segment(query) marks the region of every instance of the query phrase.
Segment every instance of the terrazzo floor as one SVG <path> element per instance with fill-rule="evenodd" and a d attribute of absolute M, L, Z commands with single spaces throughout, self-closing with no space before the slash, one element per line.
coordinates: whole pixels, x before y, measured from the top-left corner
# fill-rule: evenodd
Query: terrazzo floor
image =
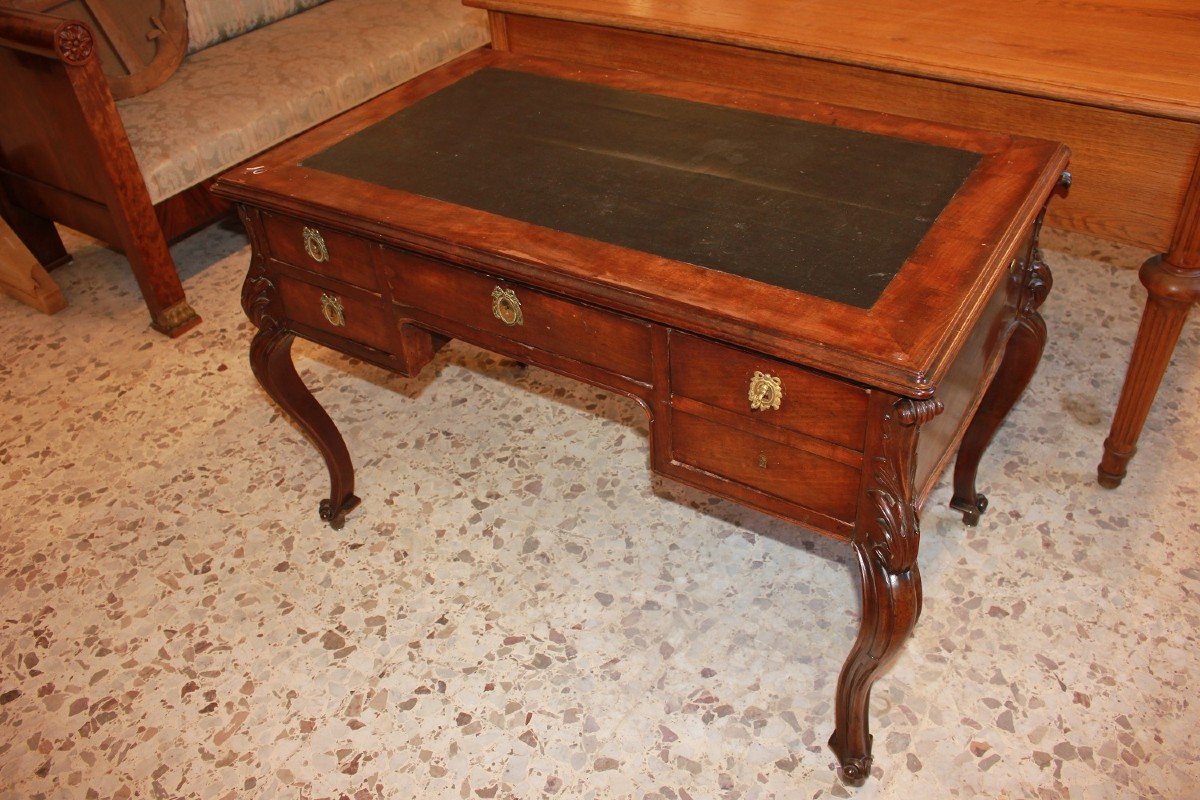
<path fill-rule="evenodd" d="M 633 402 L 455 342 L 418 379 L 402 379 L 312 345 L 297 344 L 297 365 L 342 428 L 356 460 L 362 506 L 334 533 L 315 514 L 327 480 L 315 452 L 262 394 L 245 361 L 251 330 L 237 303 L 249 248 L 233 225 L 211 227 L 174 248 L 202 327 L 176 342 L 153 333 L 123 258 L 74 236 L 75 263 L 55 273 L 71 306 L 50 318 L 0 297 L 0 530 L 0 798 L 820 798 L 1185 798 L 1200 792 L 1197 630 L 1200 626 L 1200 508 L 1195 482 L 1200 424 L 1200 324 L 1188 326 L 1124 487 L 1108 493 L 1092 479 L 1144 297 L 1131 270 L 1145 253 L 1048 231 L 1043 242 L 1057 281 L 1044 311 L 1052 334 L 1041 370 L 980 468 L 993 507 L 974 530 L 948 509 L 944 480 L 924 510 L 921 562 L 927 602 L 913 638 L 873 692 L 874 769 L 862 789 L 841 785 L 828 747 L 834 680 L 857 630 L 857 578 L 848 547 L 648 474 L 647 421 Z"/>

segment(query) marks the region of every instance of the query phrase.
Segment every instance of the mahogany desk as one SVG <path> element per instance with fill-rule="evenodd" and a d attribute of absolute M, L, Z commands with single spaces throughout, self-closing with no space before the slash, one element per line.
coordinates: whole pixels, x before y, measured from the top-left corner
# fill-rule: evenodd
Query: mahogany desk
<path fill-rule="evenodd" d="M 1046 333 L 1037 310 L 1051 283 L 1035 247 L 1043 213 L 1068 161 L 1062 145 L 651 77 L 484 51 L 457 60 L 280 147 L 249 168 L 225 174 L 215 191 L 237 203 L 254 247 L 242 305 L 259 330 L 251 346 L 251 365 L 265 389 L 315 441 L 328 466 L 333 486 L 319 513 L 337 529 L 357 502 L 350 456 L 337 428 L 298 377 L 289 350 L 297 334 L 410 376 L 454 337 L 632 397 L 651 417 L 651 467 L 663 474 L 850 543 L 862 572 L 863 612 L 860 635 L 840 674 L 832 746 L 851 782 L 867 776 L 871 759 L 867 712 L 871 684 L 910 633 L 921 607 L 918 509 L 961 442 L 952 504 L 973 524 L 987 504 L 973 484 L 981 453 L 1036 368 Z"/>
<path fill-rule="evenodd" d="M 1164 254 L 1145 262 L 1140 275 L 1149 297 L 1098 472 L 1100 485 L 1113 489 L 1121 482 L 1191 306 L 1200 300 L 1200 20 L 1195 0 L 1095 0 L 990 0 L 968 3 L 932 3 L 924 0 L 464 0 L 468 5 L 490 9 L 494 48 L 642 71 L 1064 142 L 1072 149 L 1072 170 L 1078 179 L 1070 197 L 1050 207 L 1047 224 L 1139 246 Z"/>

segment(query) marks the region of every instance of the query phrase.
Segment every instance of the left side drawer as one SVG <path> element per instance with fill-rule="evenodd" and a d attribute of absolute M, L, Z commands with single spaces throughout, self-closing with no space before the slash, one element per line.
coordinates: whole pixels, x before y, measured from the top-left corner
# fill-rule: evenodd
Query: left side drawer
<path fill-rule="evenodd" d="M 361 343 L 385 352 L 391 352 L 391 319 L 385 301 L 378 295 L 348 287 L 334 290 L 278 273 L 272 278 L 277 281 L 288 318 L 322 332 Z"/>
<path fill-rule="evenodd" d="M 316 223 L 270 213 L 262 213 L 262 221 L 270 253 L 272 257 L 291 266 L 321 274 L 357 286 L 374 291 L 379 289 L 374 266 L 374 251 L 377 247 L 370 242 Z"/>

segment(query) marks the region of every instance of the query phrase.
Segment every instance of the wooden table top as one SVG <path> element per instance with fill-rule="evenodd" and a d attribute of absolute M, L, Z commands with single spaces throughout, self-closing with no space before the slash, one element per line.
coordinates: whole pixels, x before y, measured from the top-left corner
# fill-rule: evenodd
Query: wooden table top
<path fill-rule="evenodd" d="M 683 328 L 916 397 L 931 393 L 997 285 L 1008 276 L 1009 263 L 1067 163 L 1067 148 L 1051 142 L 983 132 L 778 97 L 483 51 L 452 62 L 270 151 L 248 167 L 226 173 L 214 189 L 227 198 L 349 230 L 370 239 L 437 256 L 646 319 Z M 381 177 L 390 167 L 365 178 L 339 173 L 336 163 L 322 164 L 322 154 L 355 141 L 353 137 L 490 67 L 776 116 L 783 125 L 792 120 L 847 129 L 850 140 L 862 132 L 978 154 L 978 163 L 873 303 L 860 307 L 533 222 L 392 185 Z M 507 175 L 485 166 L 470 171 L 474 181 L 498 180 L 501 199 L 507 186 L 517 193 L 536 176 Z M 481 130 L 499 121 L 476 115 L 476 127 Z M 612 157 L 636 163 L 636 156 L 613 151 Z M 525 126 L 537 134 L 538 119 L 525 117 Z M 746 219 L 760 212 L 747 206 Z"/>
<path fill-rule="evenodd" d="M 979 153 L 818 123 L 519 71 L 487 68 L 303 161 L 303 166 L 441 200 L 861 308 L 871 308 L 981 160 Z"/>
<path fill-rule="evenodd" d="M 924 0 L 593 0 L 463 0 L 467 5 L 514 13 L 601 24 L 738 45 L 921 76 L 1192 121 L 1200 121 L 1200 9 L 1195 0 L 1093 0 L 999 0 L 935 2 Z"/>

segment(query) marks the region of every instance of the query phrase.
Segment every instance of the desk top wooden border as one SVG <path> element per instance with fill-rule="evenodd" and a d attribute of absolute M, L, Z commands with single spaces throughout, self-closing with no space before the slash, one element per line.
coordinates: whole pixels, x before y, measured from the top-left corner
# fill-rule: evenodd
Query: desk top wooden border
<path fill-rule="evenodd" d="M 1007 275 L 1008 264 L 1067 163 L 1066 147 L 1045 141 L 987 133 L 762 94 L 754 94 L 629 72 L 599 69 L 481 50 L 467 55 L 335 118 L 222 177 L 213 190 L 229 199 L 297 215 L 420 252 L 451 257 L 460 262 L 669 325 L 681 327 L 915 397 L 930 396 L 998 283 Z M 300 161 L 475 71 L 492 65 L 819 122 L 979 152 L 983 159 L 876 304 L 864 310 L 656 256 L 299 166 Z"/>

